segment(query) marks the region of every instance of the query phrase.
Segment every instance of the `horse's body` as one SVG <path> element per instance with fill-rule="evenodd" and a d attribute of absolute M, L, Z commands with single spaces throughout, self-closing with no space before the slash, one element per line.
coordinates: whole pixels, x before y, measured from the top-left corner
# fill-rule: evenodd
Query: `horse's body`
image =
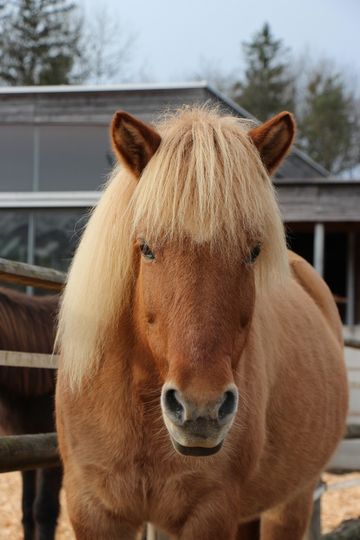
<path fill-rule="evenodd" d="M 55 431 L 54 412 L 55 370 L 0 366 L 0 431 L 2 435 L 13 435 L 50 432 Z M 0 349 L 26 352 L 51 353 L 53 348 L 55 319 L 58 300 L 54 297 L 33 297 L 7 289 L 0 288 Z M 50 540 L 54 537 L 59 508 L 59 492 L 61 485 L 62 473 L 59 467 L 27 471 L 22 472 L 23 490 L 22 501 L 24 536 L 25 540 Z"/>
<path fill-rule="evenodd" d="M 267 540 L 302 540 L 310 517 L 313 488 L 343 433 L 347 404 L 346 376 L 342 355 L 341 326 L 330 291 L 308 263 L 291 253 L 288 260 L 270 184 L 250 139 L 257 148 L 268 171 L 272 172 L 288 149 L 292 139 L 292 120 L 284 115 L 239 136 L 246 152 L 236 166 L 253 175 L 240 197 L 237 183 L 230 187 L 239 201 L 233 206 L 224 184 L 237 170 L 225 158 L 239 127 L 234 119 L 222 121 L 212 114 L 196 111 L 162 130 L 162 146 L 158 133 L 124 113 L 116 116 L 113 125 L 114 148 L 133 176 L 123 191 L 124 176 L 115 176 L 91 221 L 73 265 L 63 303 L 59 334 L 62 356 L 57 393 L 57 420 L 70 516 L 78 539 L 133 539 L 146 520 L 181 540 L 258 539 Z M 179 137 L 185 142 L 179 156 L 186 161 L 187 151 L 202 145 L 190 167 L 200 173 L 216 157 L 228 174 L 203 174 L 203 181 L 223 183 L 218 206 L 203 208 L 200 201 L 201 181 L 190 174 L 190 191 L 181 181 L 181 170 L 176 162 Z M 135 192 L 138 205 L 146 205 L 146 194 L 158 206 L 137 215 L 137 204 L 132 208 L 135 233 L 133 238 L 114 209 L 122 197 L 130 200 Z M 174 180 L 175 211 L 167 222 L 163 191 L 152 192 L 151 180 L 156 178 L 164 191 Z M 153 162 L 165 162 L 171 143 L 176 144 L 170 157 L 179 176 L 150 169 Z M 130 279 L 115 257 L 122 242 L 131 253 Z M 260 202 L 242 215 L 235 215 L 240 204 L 257 196 L 270 199 Z M 190 196 L 198 197 L 197 212 L 185 213 Z M 247 234 L 232 237 L 231 228 L 236 222 Z M 86 301 L 86 295 L 105 293 L 105 298 Z M 163 236 L 157 210 L 166 224 Z M 210 134 L 209 140 L 199 136 L 198 129 Z M 118 276 L 129 286 L 122 292 Z M 217 224 L 205 220 L 213 212 Z M 211 241 L 226 230 L 222 241 Z M 187 229 L 182 238 L 177 224 Z M 138 193 L 135 186 L 135 178 L 140 176 Z M 255 228 L 265 214 L 263 225 Z"/>

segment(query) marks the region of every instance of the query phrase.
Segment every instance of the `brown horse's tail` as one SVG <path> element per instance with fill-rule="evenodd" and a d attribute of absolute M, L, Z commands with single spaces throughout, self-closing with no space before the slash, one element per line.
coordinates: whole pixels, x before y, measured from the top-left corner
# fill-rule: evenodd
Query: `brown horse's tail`
<path fill-rule="evenodd" d="M 293 276 L 301 286 L 311 297 L 320 309 L 339 342 L 342 346 L 343 341 L 341 321 L 338 312 L 333 296 L 329 288 L 324 281 L 311 265 L 308 262 L 298 255 L 291 251 L 288 251 L 289 261 Z"/>

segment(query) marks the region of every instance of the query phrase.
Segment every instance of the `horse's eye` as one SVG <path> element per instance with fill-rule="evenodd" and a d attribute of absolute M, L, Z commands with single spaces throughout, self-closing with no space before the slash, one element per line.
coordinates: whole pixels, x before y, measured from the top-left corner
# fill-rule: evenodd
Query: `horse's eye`
<path fill-rule="evenodd" d="M 141 242 L 140 246 L 140 250 L 142 254 L 145 258 L 149 260 L 153 260 L 155 259 L 155 255 L 154 254 L 151 250 L 146 242 Z"/>
<path fill-rule="evenodd" d="M 261 245 L 259 244 L 257 244 L 251 251 L 249 255 L 246 259 L 245 262 L 249 264 L 253 264 L 255 262 L 261 251 Z"/>

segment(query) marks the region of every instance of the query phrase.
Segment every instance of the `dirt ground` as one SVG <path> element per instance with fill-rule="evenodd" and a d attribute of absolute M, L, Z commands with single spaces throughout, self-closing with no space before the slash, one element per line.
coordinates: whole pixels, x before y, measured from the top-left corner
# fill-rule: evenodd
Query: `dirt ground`
<path fill-rule="evenodd" d="M 0 474 L 0 540 L 22 540 L 20 495 L 21 489 L 21 478 L 19 473 L 7 473 L 5 474 Z M 340 524 L 344 519 L 356 518 L 360 518 L 360 484 L 359 486 L 333 491 L 327 491 L 322 498 L 322 527 L 324 533 L 332 530 Z M 56 540 L 74 540 L 74 536 L 71 530 L 66 510 L 66 506 L 63 492 L 62 494 L 62 511 L 56 536 Z M 323 474 L 324 481 L 330 485 L 355 479 L 360 479 L 360 473 L 354 473 L 339 476 L 337 475 Z"/>

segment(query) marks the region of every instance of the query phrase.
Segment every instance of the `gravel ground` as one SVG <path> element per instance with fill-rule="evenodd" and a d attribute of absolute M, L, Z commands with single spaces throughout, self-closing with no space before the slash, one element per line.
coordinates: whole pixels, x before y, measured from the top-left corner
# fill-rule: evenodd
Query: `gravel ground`
<path fill-rule="evenodd" d="M 20 495 L 21 489 L 21 477 L 19 473 L 6 473 L 0 475 L 0 540 L 22 540 Z M 343 520 L 353 518 L 360 518 L 360 486 L 336 491 L 329 491 L 324 494 L 322 498 L 322 524 L 324 533 L 331 531 L 340 524 Z M 66 506 L 64 498 L 64 493 L 62 493 L 62 511 L 56 536 L 56 540 L 74 540 L 74 536 L 71 530 L 66 510 Z M 334 484 L 348 480 L 360 479 L 360 473 L 352 473 L 344 475 L 336 475 L 324 474 L 323 478 L 329 485 Z"/>

